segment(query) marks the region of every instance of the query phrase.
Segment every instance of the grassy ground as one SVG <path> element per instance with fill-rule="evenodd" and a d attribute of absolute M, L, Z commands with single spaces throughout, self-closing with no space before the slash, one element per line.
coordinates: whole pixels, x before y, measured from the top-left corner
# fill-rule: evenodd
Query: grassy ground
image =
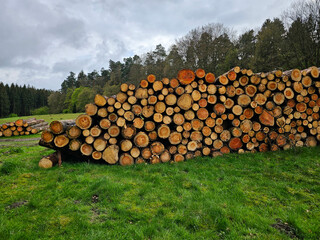
<path fill-rule="evenodd" d="M 55 167 L 47 170 L 39 169 L 37 165 L 40 158 L 53 151 L 37 146 L 36 140 L 22 139 L 18 146 L 16 141 L 0 143 L 0 239 L 183 239 L 318 239 L 320 232 L 320 147 L 299 149 L 279 152 L 251 154 L 231 154 L 215 158 L 200 158 L 177 164 L 141 165 L 126 167 L 79 162 L 64 162 L 62 168 Z"/>
<path fill-rule="evenodd" d="M 59 120 L 74 119 L 82 113 L 71 113 L 69 114 L 57 114 L 43 115 L 25 116 L 16 117 L 8 118 L 1 118 L 0 120 L 0 124 L 3 124 L 9 122 L 15 121 L 19 119 L 27 119 L 32 118 L 43 119 L 49 123 L 54 120 Z"/>

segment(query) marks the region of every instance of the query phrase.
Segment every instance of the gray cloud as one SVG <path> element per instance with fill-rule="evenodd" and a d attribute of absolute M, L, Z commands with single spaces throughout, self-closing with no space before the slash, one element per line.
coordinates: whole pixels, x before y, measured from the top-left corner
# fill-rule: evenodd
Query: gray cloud
<path fill-rule="evenodd" d="M 292 0 L 279 1 L 275 0 L 250 0 L 246 1 L 236 0 L 219 1 L 215 0 L 147 0 L 86 0 L 22 0 L 0 0 L 0 81 L 7 83 L 30 84 L 42 88 L 59 89 L 61 83 L 66 77 L 70 71 L 79 72 L 80 70 L 89 71 L 98 70 L 102 67 L 108 67 L 108 60 L 111 59 L 116 61 L 137 54 L 141 54 L 154 49 L 159 42 L 167 48 L 179 38 L 185 35 L 193 28 L 215 22 L 222 23 L 240 33 L 245 29 L 260 27 L 266 18 L 279 17 L 282 11 L 289 7 Z"/>

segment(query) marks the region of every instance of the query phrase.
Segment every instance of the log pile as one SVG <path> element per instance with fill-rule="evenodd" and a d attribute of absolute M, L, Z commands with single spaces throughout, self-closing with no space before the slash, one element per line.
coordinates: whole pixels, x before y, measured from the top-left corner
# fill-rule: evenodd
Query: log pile
<path fill-rule="evenodd" d="M 25 135 L 36 134 L 42 131 L 48 127 L 48 123 L 46 122 L 42 119 L 31 118 L 26 120 L 23 119 L 19 119 L 13 122 L 11 122 L 0 125 L 0 137 L 9 137 L 14 136 Z"/>
<path fill-rule="evenodd" d="M 50 125 L 50 130 L 43 132 L 40 145 L 87 159 L 102 161 L 112 164 L 130 165 L 136 163 L 156 163 L 173 161 L 178 162 L 198 156 L 217 156 L 232 152 L 263 152 L 302 146 L 316 146 L 320 140 L 319 99 L 320 83 L 319 70 L 316 66 L 303 70 L 295 69 L 283 72 L 279 70 L 266 73 L 254 73 L 249 69 L 242 69 L 236 67 L 216 78 L 213 73 L 207 73 L 202 69 L 194 71 L 184 69 L 179 72 L 177 78 L 171 79 L 165 78 L 158 80 L 151 74 L 137 86 L 125 83 L 121 85 L 121 90 L 116 96 L 110 97 L 96 95 L 93 103 L 86 104 L 85 114 L 81 114 L 74 122 L 57 121 Z"/>

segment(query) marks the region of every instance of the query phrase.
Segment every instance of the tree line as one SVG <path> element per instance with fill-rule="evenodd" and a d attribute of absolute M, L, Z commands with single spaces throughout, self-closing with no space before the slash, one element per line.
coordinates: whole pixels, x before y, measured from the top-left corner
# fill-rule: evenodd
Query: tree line
<path fill-rule="evenodd" d="M 44 111 L 48 112 L 48 98 L 53 91 L 42 89 L 36 89 L 32 87 L 24 85 L 19 87 L 17 84 L 5 85 L 0 81 L 0 117 L 15 116 L 25 116 L 33 114 L 42 113 Z"/>
<path fill-rule="evenodd" d="M 193 69 L 202 68 L 217 75 L 223 74 L 231 68 L 237 65 L 243 68 L 249 68 L 256 72 L 263 72 L 278 69 L 306 68 L 313 65 L 320 66 L 320 0 L 310 1 L 297 1 L 287 10 L 283 14 L 282 18 L 267 19 L 258 30 L 251 29 L 237 36 L 235 32 L 221 24 L 211 24 L 191 30 L 187 35 L 177 40 L 169 49 L 165 49 L 161 44 L 157 45 L 154 50 L 140 56 L 136 55 L 132 57 L 125 58 L 121 61 L 109 60 L 109 69 L 102 68 L 99 72 L 95 70 L 87 74 L 82 71 L 77 74 L 71 72 L 61 85 L 61 90 L 50 95 L 48 101 L 50 111 L 55 113 L 60 112 L 74 112 L 83 111 L 84 105 L 92 100 L 94 95 L 98 93 L 110 96 L 118 92 L 120 84 L 124 82 L 136 84 L 150 73 L 154 74 L 159 78 L 166 77 L 173 78 L 181 68 L 188 68 Z"/>
<path fill-rule="evenodd" d="M 320 0 L 297 1 L 278 18 L 266 20 L 259 29 L 250 29 L 239 35 L 231 29 L 219 23 L 210 24 L 192 30 L 182 38 L 176 40 L 175 44 L 166 49 L 159 43 L 155 49 L 140 56 L 136 55 L 117 61 L 110 60 L 108 69 L 103 68 L 99 71 L 95 70 L 88 73 L 81 71 L 77 73 L 71 72 L 62 83 L 59 91 L 52 92 L 47 100 L 50 113 L 71 112 L 79 112 L 83 111 L 85 104 L 92 101 L 96 93 L 108 96 L 116 94 L 119 90 L 120 84 L 125 82 L 136 84 L 150 74 L 154 74 L 160 79 L 164 77 L 172 78 L 176 76 L 178 71 L 183 68 L 197 69 L 202 68 L 207 72 L 212 72 L 217 76 L 226 72 L 234 66 L 251 69 L 255 72 L 264 72 L 276 69 L 289 69 L 298 68 L 303 69 L 313 65 L 320 66 Z"/>

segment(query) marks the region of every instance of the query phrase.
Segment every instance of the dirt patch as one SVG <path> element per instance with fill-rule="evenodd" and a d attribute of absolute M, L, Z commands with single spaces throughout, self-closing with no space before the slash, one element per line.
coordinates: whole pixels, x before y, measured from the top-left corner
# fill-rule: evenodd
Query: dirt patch
<path fill-rule="evenodd" d="M 293 239 L 297 239 L 299 238 L 297 234 L 296 229 L 288 223 L 287 222 L 283 222 L 281 219 L 277 219 L 277 223 L 270 225 L 281 232 L 285 233 L 287 235 L 291 238 Z"/>
<path fill-rule="evenodd" d="M 25 200 L 17 202 L 10 204 L 12 205 L 7 206 L 6 209 L 8 210 L 20 207 L 27 204 L 29 202 Z"/>
<path fill-rule="evenodd" d="M 0 139 L 0 142 L 17 142 L 32 141 L 38 141 L 41 139 L 39 138 L 24 138 L 20 139 Z"/>
<path fill-rule="evenodd" d="M 92 198 L 92 203 L 96 203 L 99 202 L 99 196 L 97 195 L 93 195 Z"/>

